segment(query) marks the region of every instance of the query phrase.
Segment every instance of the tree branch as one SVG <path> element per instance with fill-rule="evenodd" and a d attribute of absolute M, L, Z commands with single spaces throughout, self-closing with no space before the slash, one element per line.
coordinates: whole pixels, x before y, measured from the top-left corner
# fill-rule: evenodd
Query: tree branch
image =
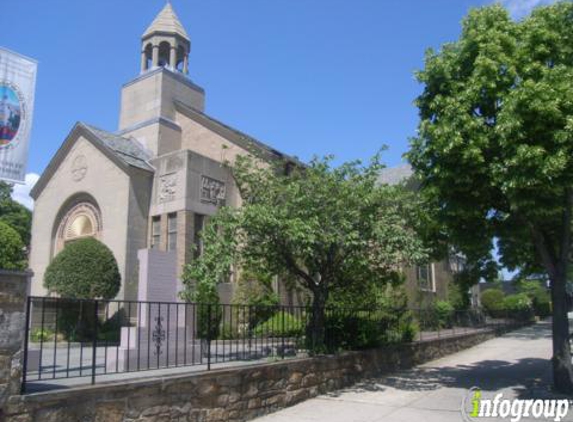
<path fill-rule="evenodd" d="M 297 276 L 303 279 L 308 285 L 311 290 L 315 290 L 316 286 L 315 280 L 308 274 L 298 267 L 293 257 L 287 251 L 283 249 L 282 255 L 285 262 Z"/>

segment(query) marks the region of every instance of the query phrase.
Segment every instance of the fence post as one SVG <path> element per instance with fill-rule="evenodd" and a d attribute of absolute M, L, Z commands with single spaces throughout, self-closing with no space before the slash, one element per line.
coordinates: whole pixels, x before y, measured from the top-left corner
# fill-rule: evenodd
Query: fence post
<path fill-rule="evenodd" d="M 27 373 L 28 359 L 29 337 L 30 322 L 31 304 L 31 297 L 28 297 L 26 306 L 25 327 L 24 347 L 23 354 L 24 352 L 22 370 L 22 375 L 21 394 L 25 394 L 26 390 L 26 383 Z"/>
<path fill-rule="evenodd" d="M 208 317 L 207 324 L 207 370 L 209 371 L 211 368 L 211 316 L 212 318 L 211 309 L 212 304 L 208 304 L 207 307 L 207 319 Z"/>
<path fill-rule="evenodd" d="M 94 329 L 93 333 L 92 352 L 92 366 L 91 385 L 95 384 L 96 372 L 96 361 L 97 349 L 98 321 L 98 302 L 96 299 L 94 302 Z M 81 367 L 81 362 L 80 365 Z"/>
<path fill-rule="evenodd" d="M 282 327 L 281 331 L 282 343 L 282 359 L 286 358 L 285 357 L 285 311 L 284 307 L 279 307 L 279 309 L 282 309 L 281 313 Z"/>

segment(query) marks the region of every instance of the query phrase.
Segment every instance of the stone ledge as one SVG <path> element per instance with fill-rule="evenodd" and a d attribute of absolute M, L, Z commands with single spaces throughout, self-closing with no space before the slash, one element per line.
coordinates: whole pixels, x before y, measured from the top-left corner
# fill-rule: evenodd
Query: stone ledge
<path fill-rule="evenodd" d="M 121 422 L 183 420 L 191 422 L 244 421 L 290 406 L 317 395 L 349 386 L 367 377 L 387 374 L 399 369 L 408 368 L 470 347 L 495 336 L 497 331 L 491 330 L 478 333 L 469 333 L 456 336 L 362 351 L 354 351 L 333 355 L 328 355 L 206 371 L 198 373 L 111 382 L 65 390 L 10 397 L 3 411 L 6 422 L 44 421 L 49 422 L 97 422 L 102 421 Z"/>

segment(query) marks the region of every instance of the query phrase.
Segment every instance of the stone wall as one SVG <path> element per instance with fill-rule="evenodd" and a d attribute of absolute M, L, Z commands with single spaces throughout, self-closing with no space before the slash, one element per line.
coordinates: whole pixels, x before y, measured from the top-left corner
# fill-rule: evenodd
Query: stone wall
<path fill-rule="evenodd" d="M 347 352 L 339 355 L 289 360 L 272 363 L 231 368 L 207 372 L 157 378 L 142 379 L 117 383 L 11 397 L 5 409 L 7 422 L 166 422 L 170 421 L 191 422 L 245 421 L 292 405 L 317 395 L 345 387 L 367 377 L 413 366 L 473 346 L 494 336 L 494 332 L 482 332 L 447 339 L 435 340 L 358 352 Z"/>
<path fill-rule="evenodd" d="M 31 273 L 0 270 L 0 420 L 2 416 L 2 408 L 9 396 L 19 394 L 21 375 L 21 352 L 24 335 L 25 319 L 25 305 Z"/>

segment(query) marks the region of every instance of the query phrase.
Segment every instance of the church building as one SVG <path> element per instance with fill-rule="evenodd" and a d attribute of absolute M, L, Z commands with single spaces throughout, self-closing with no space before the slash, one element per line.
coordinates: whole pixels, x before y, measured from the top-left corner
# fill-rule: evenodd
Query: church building
<path fill-rule="evenodd" d="M 221 205 L 240 206 L 240 197 L 226 163 L 231 162 L 239 155 L 254 154 L 265 160 L 281 159 L 288 163 L 293 159 L 205 114 L 205 91 L 188 77 L 191 41 L 169 2 L 144 33 L 141 40 L 141 73 L 122 87 L 118 130 L 112 133 L 80 121 L 74 126 L 31 192 L 35 205 L 33 221 L 30 266 L 33 271 L 32 294 L 40 297 L 48 294 L 43 286 L 44 273 L 50 262 L 67 243 L 86 236 L 95 237 L 111 249 L 119 265 L 122 281 L 118 299 L 134 300 L 152 297 L 156 300 L 176 300 L 177 284 L 183 265 L 192 259 L 193 243 L 200 249 L 199 232 Z"/>

